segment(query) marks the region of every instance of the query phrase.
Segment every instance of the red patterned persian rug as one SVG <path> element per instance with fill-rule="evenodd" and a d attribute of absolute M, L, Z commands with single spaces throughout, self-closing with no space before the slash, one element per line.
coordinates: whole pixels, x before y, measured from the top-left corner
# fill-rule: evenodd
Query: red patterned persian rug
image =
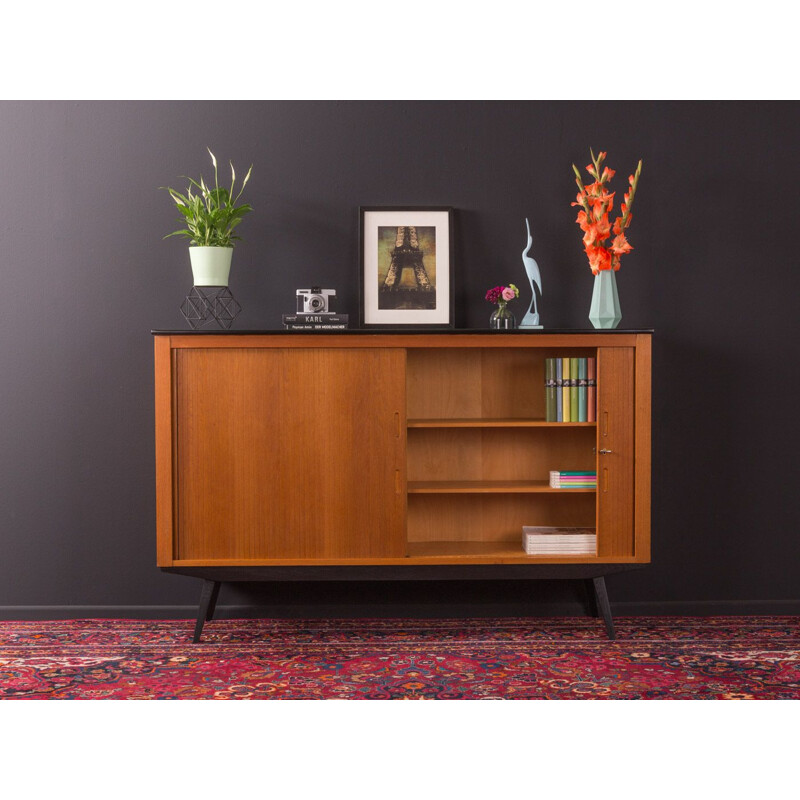
<path fill-rule="evenodd" d="M 600 621 L 588 618 L 533 618 L 446 620 L 373 619 L 361 620 L 218 620 L 206 624 L 201 643 L 191 644 L 194 621 L 98 620 L 0 622 L 0 699 L 705 699 L 800 699 L 800 617 L 632 617 L 616 619 L 617 639 L 609 642 Z"/>

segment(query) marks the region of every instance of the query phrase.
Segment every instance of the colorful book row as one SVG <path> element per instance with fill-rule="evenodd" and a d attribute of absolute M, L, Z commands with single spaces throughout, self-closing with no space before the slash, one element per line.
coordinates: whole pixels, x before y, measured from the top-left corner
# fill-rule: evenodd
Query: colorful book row
<path fill-rule="evenodd" d="M 545 358 L 545 388 L 546 422 L 596 422 L 596 357 L 585 358 Z"/>

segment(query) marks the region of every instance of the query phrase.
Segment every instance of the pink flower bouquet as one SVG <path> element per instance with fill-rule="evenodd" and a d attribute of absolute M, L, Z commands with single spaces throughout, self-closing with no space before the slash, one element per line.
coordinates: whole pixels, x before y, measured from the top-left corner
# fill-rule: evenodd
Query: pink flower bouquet
<path fill-rule="evenodd" d="M 486 292 L 485 299 L 490 302 L 504 305 L 509 301 L 514 299 L 519 296 L 519 290 L 513 283 L 506 286 L 496 286 Z"/>

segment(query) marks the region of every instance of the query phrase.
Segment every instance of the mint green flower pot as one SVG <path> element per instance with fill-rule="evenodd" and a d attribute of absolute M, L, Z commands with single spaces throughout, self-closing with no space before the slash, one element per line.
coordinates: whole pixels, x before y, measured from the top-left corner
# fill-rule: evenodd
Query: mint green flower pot
<path fill-rule="evenodd" d="M 622 318 L 615 277 L 615 270 L 601 270 L 595 277 L 594 285 L 589 316 L 589 320 L 596 329 L 615 329 Z"/>
<path fill-rule="evenodd" d="M 189 253 L 193 276 L 194 286 L 228 286 L 233 247 L 205 246 L 189 246 Z"/>

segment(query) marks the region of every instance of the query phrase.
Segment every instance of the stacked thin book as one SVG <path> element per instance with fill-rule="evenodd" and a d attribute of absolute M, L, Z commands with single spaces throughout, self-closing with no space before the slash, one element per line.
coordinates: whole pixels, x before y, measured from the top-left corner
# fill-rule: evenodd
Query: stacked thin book
<path fill-rule="evenodd" d="M 326 312 L 314 314 L 310 313 L 284 314 L 282 318 L 285 330 L 303 330 L 326 331 L 347 329 L 349 326 L 349 314 L 335 314 Z"/>
<path fill-rule="evenodd" d="M 522 542 L 525 553 L 529 555 L 596 555 L 596 528 L 589 528 L 523 526 Z"/>
<path fill-rule="evenodd" d="M 592 489 L 596 489 L 597 485 L 596 471 L 550 471 L 549 476 L 549 484 L 551 488 L 564 489 L 574 488 Z"/>

